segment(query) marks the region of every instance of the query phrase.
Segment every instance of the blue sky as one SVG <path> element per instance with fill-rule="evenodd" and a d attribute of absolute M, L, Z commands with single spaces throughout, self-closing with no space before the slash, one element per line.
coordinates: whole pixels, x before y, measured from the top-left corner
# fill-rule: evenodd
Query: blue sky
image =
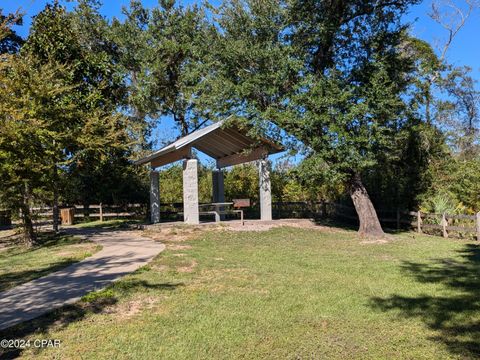
<path fill-rule="evenodd" d="M 475 78 L 480 78 L 480 47 L 478 43 L 478 36 L 480 36 L 480 11 L 477 10 L 470 18 L 465 26 L 459 33 L 456 38 L 447 55 L 449 62 L 456 65 L 467 65 L 473 68 Z M 413 7 L 405 17 L 404 21 L 412 24 L 412 34 L 433 44 L 439 41 L 441 42 L 447 35 L 444 29 L 429 18 L 428 14 L 431 7 L 431 0 L 427 0 Z M 23 26 L 16 29 L 19 34 L 24 37 L 28 35 L 28 31 L 31 21 L 31 17 L 41 11 L 47 2 L 47 0 L 0 0 L 0 8 L 3 8 L 4 12 L 13 12 L 19 8 L 26 14 Z M 106 17 L 121 17 L 121 9 L 123 5 L 128 5 L 129 0 L 103 0 L 104 4 L 101 10 Z M 155 138 L 163 141 L 171 138 L 175 138 L 177 134 L 172 133 L 172 121 L 169 119 L 162 119 L 161 123 L 153 134 Z M 143 0 L 144 5 L 148 7 L 154 7 L 158 2 L 158 0 Z M 465 0 L 454 0 L 456 5 L 460 7 L 465 7 Z M 193 0 L 182 0 L 181 3 L 186 5 L 201 2 Z M 212 0 L 211 3 L 218 4 L 221 0 Z M 72 2 L 66 6 L 73 7 Z"/>

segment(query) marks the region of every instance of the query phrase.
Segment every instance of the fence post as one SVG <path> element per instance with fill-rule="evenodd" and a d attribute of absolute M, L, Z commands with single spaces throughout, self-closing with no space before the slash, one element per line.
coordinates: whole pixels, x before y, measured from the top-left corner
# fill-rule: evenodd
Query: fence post
<path fill-rule="evenodd" d="M 442 215 L 442 233 L 444 238 L 448 238 L 447 226 L 448 224 L 445 212 Z"/>
<path fill-rule="evenodd" d="M 477 241 L 480 241 L 480 213 L 479 211 L 476 215 L 476 227 L 477 237 Z"/>
<path fill-rule="evenodd" d="M 103 222 L 103 212 L 102 203 L 100 203 L 99 212 L 100 210 L 100 221 Z"/>
<path fill-rule="evenodd" d="M 396 213 L 396 220 L 397 230 L 400 230 L 400 210 L 401 209 L 397 208 Z"/>
<path fill-rule="evenodd" d="M 422 233 L 421 224 L 422 226 L 421 212 L 419 211 L 417 211 L 417 231 L 418 233 Z"/>

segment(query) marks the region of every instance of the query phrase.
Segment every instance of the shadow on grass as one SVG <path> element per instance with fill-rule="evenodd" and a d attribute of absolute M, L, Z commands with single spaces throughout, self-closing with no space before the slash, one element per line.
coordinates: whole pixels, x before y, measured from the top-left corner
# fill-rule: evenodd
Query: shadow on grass
<path fill-rule="evenodd" d="M 425 264 L 421 263 L 405 262 L 402 266 L 403 271 L 409 276 L 413 276 L 419 283 L 434 284 L 441 284 L 445 286 L 445 290 L 435 295 L 423 295 L 415 297 L 408 297 L 395 294 L 387 298 L 373 298 L 371 306 L 382 311 L 399 311 L 402 316 L 409 318 L 419 318 L 431 329 L 438 333 L 432 340 L 443 343 L 452 354 L 473 358 L 480 358 L 480 248 L 476 245 L 470 244 L 458 251 L 462 259 L 437 259 Z"/>
<path fill-rule="evenodd" d="M 125 296 L 139 292 L 146 289 L 153 289 L 163 291 L 172 291 L 179 287 L 185 286 L 183 283 L 151 283 L 147 281 L 134 279 L 132 280 L 123 280 L 113 284 L 105 289 L 100 291 L 91 293 L 82 298 L 82 300 L 72 305 L 66 305 L 34 319 L 0 331 L 0 339 L 21 339 L 36 334 L 35 338 L 39 338 L 46 335 L 52 331 L 59 331 L 67 327 L 71 324 L 82 320 L 91 315 L 105 312 L 107 308 L 112 306 L 118 303 L 117 295 L 121 294 Z M 24 349 L 0 349 L 0 359 L 14 359 L 20 356 Z"/>
<path fill-rule="evenodd" d="M 32 247 L 27 247 L 20 245 L 10 247 L 4 250 L 0 254 L 0 260 L 7 260 L 7 266 L 11 260 L 20 261 L 24 262 L 29 255 L 34 254 L 40 250 L 47 248 L 59 247 L 83 243 L 85 241 L 80 238 L 69 235 L 56 235 L 45 233 L 38 237 L 38 244 Z M 64 258 L 51 263 L 43 265 L 43 267 L 37 264 L 32 264 L 32 269 L 20 271 L 13 271 L 4 273 L 0 273 L 0 292 L 4 291 L 10 288 L 35 279 L 56 271 L 79 261 L 71 258 Z M 33 255 L 36 256 L 53 256 L 46 253 L 42 255 Z M 9 270 L 5 265 L 1 265 L 1 268 Z"/>
<path fill-rule="evenodd" d="M 78 262 L 78 260 L 67 258 L 68 259 L 63 259 L 56 262 L 52 263 L 45 267 L 29 270 L 12 272 L 0 274 L 0 292 L 4 291 L 19 285 L 41 277 L 64 268 L 74 263 Z"/>
<path fill-rule="evenodd" d="M 353 222 L 342 219 L 337 217 L 338 218 L 315 218 L 314 221 L 316 225 L 324 226 L 329 227 L 334 227 L 339 228 L 345 230 L 353 231 L 357 231 L 358 229 L 358 222 Z"/>
<path fill-rule="evenodd" d="M 358 231 L 359 227 L 358 221 L 345 219 L 340 217 L 334 217 L 330 218 L 318 218 L 314 219 L 315 224 L 322 226 L 334 227 L 350 231 Z M 409 227 L 402 227 L 398 229 L 394 227 L 388 226 L 392 224 L 382 224 L 382 228 L 386 234 L 394 235 L 403 234 L 407 234 L 412 232 L 412 229 Z"/>
<path fill-rule="evenodd" d="M 101 221 L 97 220 L 95 221 L 85 222 L 77 224 L 70 228 L 77 229 L 106 229 L 110 230 L 123 229 L 128 229 L 135 225 L 141 224 L 144 222 L 141 220 L 111 220 Z"/>

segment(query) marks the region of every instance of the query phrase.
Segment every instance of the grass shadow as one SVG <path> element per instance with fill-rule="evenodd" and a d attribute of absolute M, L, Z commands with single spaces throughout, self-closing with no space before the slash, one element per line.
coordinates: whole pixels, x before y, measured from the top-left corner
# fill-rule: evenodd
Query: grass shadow
<path fill-rule="evenodd" d="M 339 228 L 344 230 L 353 231 L 357 231 L 358 229 L 358 222 L 353 222 L 336 217 L 334 218 L 315 218 L 314 221 L 315 224 L 320 226 L 333 227 Z"/>
<path fill-rule="evenodd" d="M 183 283 L 151 283 L 144 280 L 130 279 L 117 282 L 100 291 L 90 293 L 74 304 L 66 305 L 34 319 L 0 331 L 0 339 L 21 339 L 26 338 L 34 334 L 39 336 L 35 337 L 40 339 L 40 335 L 45 335 L 53 331 L 59 331 L 67 327 L 71 324 L 82 320 L 91 315 L 103 313 L 109 307 L 113 306 L 119 302 L 119 298 L 125 296 L 140 292 L 145 289 L 152 289 L 164 291 L 172 291 L 179 287 L 185 286 Z M 23 349 L 0 349 L 0 359 L 15 359 L 22 355 Z"/>
<path fill-rule="evenodd" d="M 53 233 L 46 233 L 39 236 L 37 244 L 31 247 L 20 245 L 11 246 L 3 250 L 0 254 L 0 292 L 4 291 L 10 288 L 35 279 L 56 271 L 79 261 L 78 259 L 68 257 L 51 262 L 43 265 L 42 262 L 32 263 L 29 269 L 17 271 L 12 271 L 12 264 L 15 262 L 20 263 L 24 263 L 33 257 L 44 256 L 53 256 L 46 253 L 40 254 L 35 254 L 40 250 L 71 245 L 80 244 L 86 242 L 83 239 L 69 235 L 53 235 Z"/>
<path fill-rule="evenodd" d="M 78 223 L 70 228 L 79 229 L 106 229 L 110 230 L 123 229 L 128 229 L 134 225 L 145 223 L 141 220 L 111 220 L 101 221 L 97 220 L 95 221 Z"/>
<path fill-rule="evenodd" d="M 78 262 L 78 260 L 70 258 L 64 259 L 50 264 L 46 267 L 29 270 L 11 272 L 0 274 L 0 292 L 4 291 L 19 285 L 41 277 L 64 268 L 74 263 Z"/>
<path fill-rule="evenodd" d="M 445 290 L 439 291 L 434 295 L 423 295 L 415 297 L 409 297 L 395 294 L 385 298 L 371 298 L 371 307 L 381 311 L 398 311 L 401 316 L 408 318 L 419 318 L 431 329 L 438 333 L 431 340 L 443 343 L 452 354 L 459 355 L 463 357 L 480 358 L 480 246 L 469 244 L 459 251 L 460 258 L 435 259 L 429 263 L 403 262 L 402 267 L 403 272 L 408 276 L 414 277 L 419 283 L 430 284 L 442 284 Z"/>

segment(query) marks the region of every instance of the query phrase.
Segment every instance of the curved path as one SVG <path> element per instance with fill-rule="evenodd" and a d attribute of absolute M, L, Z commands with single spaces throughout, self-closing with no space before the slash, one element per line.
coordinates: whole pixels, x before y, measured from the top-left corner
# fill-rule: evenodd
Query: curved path
<path fill-rule="evenodd" d="M 146 264 L 166 247 L 162 244 L 140 236 L 136 231 L 121 231 L 69 228 L 67 232 L 73 235 L 85 237 L 103 246 L 102 250 L 92 256 L 58 271 L 16 287 L 0 294 L 0 330 L 4 329 L 39 316 L 63 305 L 74 303 L 87 293 L 104 287 L 110 283 Z"/>

